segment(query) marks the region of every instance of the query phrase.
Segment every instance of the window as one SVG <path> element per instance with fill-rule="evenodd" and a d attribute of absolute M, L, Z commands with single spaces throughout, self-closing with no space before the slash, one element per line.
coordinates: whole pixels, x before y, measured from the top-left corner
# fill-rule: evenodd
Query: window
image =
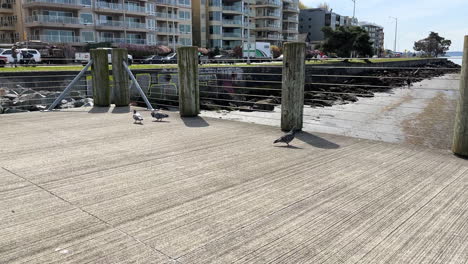
<path fill-rule="evenodd" d="M 83 24 L 93 24 L 93 15 L 89 13 L 81 13 L 80 16 L 80 23 Z"/>
<path fill-rule="evenodd" d="M 156 21 L 153 19 L 148 19 L 146 20 L 147 24 L 147 28 L 151 30 L 155 30 L 156 28 Z"/>
<path fill-rule="evenodd" d="M 215 6 L 220 7 L 222 6 L 221 1 L 222 0 L 209 0 L 209 6 Z"/>
<path fill-rule="evenodd" d="M 221 12 L 209 12 L 209 20 L 212 21 L 221 21 Z"/>
<path fill-rule="evenodd" d="M 81 4 L 85 6 L 91 6 L 91 0 L 81 0 Z"/>
<path fill-rule="evenodd" d="M 89 32 L 83 31 L 85 32 L 81 32 L 82 41 L 87 42 L 93 42 L 95 41 L 95 37 L 94 32 Z"/>
<path fill-rule="evenodd" d="M 155 45 L 156 43 L 156 36 L 153 34 L 147 34 L 147 41 L 148 45 Z"/>
<path fill-rule="evenodd" d="M 155 5 L 152 3 L 147 3 L 146 8 L 146 12 L 150 14 L 151 15 L 155 15 Z"/>
<path fill-rule="evenodd" d="M 201 32 L 206 32 L 206 27 L 202 26 L 201 28 Z"/>
<path fill-rule="evenodd" d="M 221 26 L 210 26 L 209 29 L 209 33 L 212 34 L 221 34 Z"/>
<path fill-rule="evenodd" d="M 190 11 L 179 11 L 179 19 L 186 20 L 190 20 L 191 16 L 191 15 Z"/>
<path fill-rule="evenodd" d="M 221 48 L 222 44 L 221 46 L 222 42 L 221 44 L 221 39 L 211 39 L 210 42 L 210 47 L 214 48 L 216 47 Z"/>

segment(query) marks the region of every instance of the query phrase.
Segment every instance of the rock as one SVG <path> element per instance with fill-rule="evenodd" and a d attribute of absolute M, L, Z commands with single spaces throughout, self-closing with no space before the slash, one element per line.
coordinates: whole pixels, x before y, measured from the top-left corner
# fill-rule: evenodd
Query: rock
<path fill-rule="evenodd" d="M 271 96 L 270 98 L 266 99 L 260 100 L 254 103 L 253 108 L 253 109 L 269 111 L 273 111 L 275 106 L 276 105 L 278 104 L 278 100 L 275 97 Z"/>
<path fill-rule="evenodd" d="M 9 109 L 5 109 L 7 110 L 3 112 L 5 113 L 9 113 L 7 114 L 14 113 L 29 112 L 29 111 L 21 109 L 13 108 L 7 108 Z"/>
<path fill-rule="evenodd" d="M 1 97 L 5 96 L 8 92 L 9 91 L 5 88 L 0 88 L 0 97 Z"/>
<path fill-rule="evenodd" d="M 244 112 L 252 112 L 255 110 L 250 106 L 239 106 L 238 109 L 239 111 Z"/>
<path fill-rule="evenodd" d="M 83 98 L 84 96 L 82 95 L 80 91 L 71 91 L 69 95 L 72 98 L 76 100 L 84 99 Z"/>
<path fill-rule="evenodd" d="M 73 107 L 81 107 L 85 104 L 83 100 L 79 100 L 75 101 L 73 105 L 75 106 Z"/>
<path fill-rule="evenodd" d="M 359 100 L 358 99 L 356 95 L 352 94 L 344 94 L 340 97 L 344 100 L 347 101 L 355 102 Z"/>
<path fill-rule="evenodd" d="M 18 96 L 18 95 L 10 93 L 3 96 L 3 97 L 8 99 L 13 100 L 19 97 Z"/>

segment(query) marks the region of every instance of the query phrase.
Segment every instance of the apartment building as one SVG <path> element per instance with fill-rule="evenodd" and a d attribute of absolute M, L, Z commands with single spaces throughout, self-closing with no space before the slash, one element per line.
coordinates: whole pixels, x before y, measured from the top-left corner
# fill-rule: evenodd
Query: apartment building
<path fill-rule="evenodd" d="M 241 46 L 246 42 L 269 42 L 275 45 L 280 45 L 285 41 L 292 41 L 297 40 L 298 30 L 298 0 L 194 0 L 192 1 L 193 21 L 193 44 L 197 46 L 212 48 L 216 47 L 229 50 L 237 46 Z"/>
<path fill-rule="evenodd" d="M 111 42 L 115 44 L 123 43 L 141 45 L 165 45 L 173 47 L 192 44 L 191 37 L 192 33 L 191 6 L 191 0 L 64 0 L 23 0 L 20 10 L 23 12 L 24 29 L 18 32 L 25 32 L 25 36 L 21 36 L 19 40 L 39 40 L 51 43 L 67 43 L 77 46 L 82 46 L 87 43 L 100 42 Z"/>
<path fill-rule="evenodd" d="M 9 44 L 22 40 L 25 35 L 20 33 L 23 32 L 23 19 L 21 7 L 21 0 L 0 0 L 0 43 L 4 43 Z"/>
<path fill-rule="evenodd" d="M 370 39 L 373 43 L 374 54 L 379 56 L 383 53 L 384 49 L 384 28 L 374 23 L 366 22 L 360 22 L 359 25 L 369 33 Z"/>
<path fill-rule="evenodd" d="M 320 42 L 324 40 L 324 34 L 322 30 L 323 27 L 331 27 L 333 30 L 340 26 L 349 26 L 357 24 L 357 19 L 354 19 L 347 16 L 342 16 L 329 10 L 321 8 L 310 8 L 301 10 L 299 16 L 299 32 L 307 34 L 308 38 L 311 42 Z"/>

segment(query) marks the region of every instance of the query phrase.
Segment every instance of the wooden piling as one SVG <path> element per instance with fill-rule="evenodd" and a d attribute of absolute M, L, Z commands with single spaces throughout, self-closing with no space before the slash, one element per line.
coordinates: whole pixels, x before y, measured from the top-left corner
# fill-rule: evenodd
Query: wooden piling
<path fill-rule="evenodd" d="M 299 130 L 302 129 L 303 123 L 304 92 L 305 76 L 305 43 L 297 42 L 293 42 L 284 44 L 283 74 L 282 81 L 282 95 L 281 102 L 282 100 L 281 113 L 281 129 L 284 131 L 289 131 L 294 128 Z"/>
<path fill-rule="evenodd" d="M 107 50 L 101 49 L 93 49 L 90 53 L 93 63 L 91 68 L 93 88 L 93 95 L 94 105 L 98 106 L 102 106 L 106 107 L 111 105 L 111 92 L 109 80 L 108 54 Z"/>
<path fill-rule="evenodd" d="M 463 59 L 462 66 L 460 81 L 459 91 L 460 93 L 455 121 L 454 134 L 452 148 L 453 153 L 461 156 L 468 157 L 468 36 L 465 36 L 464 41 Z"/>
<path fill-rule="evenodd" d="M 199 115 L 200 109 L 199 91 L 198 68 L 198 47 L 181 47 L 177 49 L 177 55 L 179 75 L 179 108 L 181 117 L 194 117 Z"/>
<path fill-rule="evenodd" d="M 127 62 L 127 49 L 118 48 L 114 48 L 112 51 L 112 62 L 113 88 L 113 100 L 115 105 L 119 107 L 120 106 L 128 106 L 130 102 L 129 81 L 129 76 L 123 65 L 123 61 Z"/>

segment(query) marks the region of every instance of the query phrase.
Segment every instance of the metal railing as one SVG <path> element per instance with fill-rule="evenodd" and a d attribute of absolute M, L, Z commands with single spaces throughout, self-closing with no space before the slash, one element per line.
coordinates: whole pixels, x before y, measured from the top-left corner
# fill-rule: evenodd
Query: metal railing
<path fill-rule="evenodd" d="M 26 4 L 37 3 L 43 3 L 60 4 L 67 5 L 80 6 L 84 6 L 84 5 L 81 0 L 24 0 L 25 5 Z"/>
<path fill-rule="evenodd" d="M 40 35 L 36 36 L 34 35 L 29 37 L 32 40 L 39 40 L 44 42 L 61 43 L 76 43 L 83 42 L 81 38 L 77 36 L 63 36 L 57 35 Z"/>
<path fill-rule="evenodd" d="M 59 16 L 39 15 L 32 15 L 34 16 L 27 17 L 26 20 L 27 23 L 32 23 L 37 22 L 41 23 L 62 24 L 76 24 L 74 25 L 82 24 L 79 18 L 75 17 Z"/>

